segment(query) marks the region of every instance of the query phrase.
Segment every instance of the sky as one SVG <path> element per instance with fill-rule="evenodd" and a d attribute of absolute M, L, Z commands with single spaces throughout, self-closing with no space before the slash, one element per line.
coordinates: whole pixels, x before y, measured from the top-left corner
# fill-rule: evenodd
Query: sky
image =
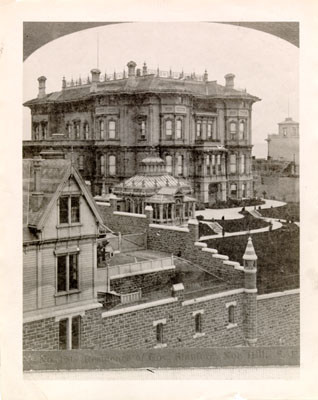
<path fill-rule="evenodd" d="M 299 117 L 298 102 L 298 88 L 299 84 L 298 67 L 299 49 L 285 40 L 269 34 L 247 28 L 223 24 L 190 22 L 162 23 L 139 22 L 111 25 L 88 29 L 65 36 L 48 43 L 29 56 L 24 63 L 23 102 L 36 97 L 38 92 L 37 78 L 42 75 L 46 76 L 46 92 L 59 91 L 61 88 L 63 75 L 68 80 L 88 77 L 91 69 L 98 66 L 102 73 L 122 72 L 129 60 L 137 62 L 137 68 L 142 68 L 143 61 L 147 63 L 148 68 L 167 70 L 203 73 L 206 68 L 210 80 L 216 80 L 220 84 L 224 85 L 224 74 L 235 73 L 235 87 L 246 89 L 249 93 L 263 99 L 253 105 L 252 127 L 253 155 L 259 158 L 267 156 L 267 144 L 265 140 L 268 134 L 277 133 L 278 128 L 277 124 L 289 116 L 298 121 Z M 24 107 L 23 118 L 23 139 L 31 139 L 31 125 L 30 110 Z"/>

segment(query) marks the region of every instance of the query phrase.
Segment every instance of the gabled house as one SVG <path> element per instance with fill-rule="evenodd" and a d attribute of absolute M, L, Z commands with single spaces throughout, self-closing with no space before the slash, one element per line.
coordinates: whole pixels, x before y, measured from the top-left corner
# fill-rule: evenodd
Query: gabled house
<path fill-rule="evenodd" d="M 24 323 L 24 349 L 70 349 L 80 347 L 81 319 L 87 311 L 101 307 L 97 300 L 96 278 L 97 274 L 97 242 L 99 238 L 111 235 L 106 227 L 91 195 L 83 180 L 71 160 L 57 159 L 45 159 L 37 158 L 23 160 L 23 301 Z"/>

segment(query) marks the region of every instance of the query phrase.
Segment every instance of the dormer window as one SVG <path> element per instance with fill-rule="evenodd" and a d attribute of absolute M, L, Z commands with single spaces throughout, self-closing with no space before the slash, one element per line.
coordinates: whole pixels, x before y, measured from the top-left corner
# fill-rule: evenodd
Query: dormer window
<path fill-rule="evenodd" d="M 68 224 L 79 223 L 80 221 L 80 200 L 79 196 L 61 196 L 59 200 L 59 224 Z"/>

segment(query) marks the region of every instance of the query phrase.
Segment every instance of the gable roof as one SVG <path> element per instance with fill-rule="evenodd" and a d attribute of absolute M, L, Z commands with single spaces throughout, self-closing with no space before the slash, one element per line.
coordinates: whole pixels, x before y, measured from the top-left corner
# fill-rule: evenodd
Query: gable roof
<path fill-rule="evenodd" d="M 41 182 L 41 189 L 40 202 L 38 197 L 33 195 L 34 191 L 34 160 L 30 159 L 23 159 L 23 226 L 24 240 L 31 240 L 36 237 L 29 231 L 29 227 L 37 230 L 42 230 L 45 224 L 47 218 L 52 208 L 60 195 L 63 188 L 70 177 L 73 177 L 79 186 L 83 195 L 101 227 L 107 229 L 104 224 L 103 220 L 89 191 L 82 178 L 70 160 L 56 159 L 40 160 L 41 166 L 40 172 Z"/>

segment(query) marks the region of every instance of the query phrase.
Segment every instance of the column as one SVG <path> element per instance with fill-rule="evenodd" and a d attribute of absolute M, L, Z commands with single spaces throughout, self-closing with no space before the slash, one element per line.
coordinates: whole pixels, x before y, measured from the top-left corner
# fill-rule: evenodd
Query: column
<path fill-rule="evenodd" d="M 160 223 L 163 223 L 163 204 L 159 204 L 159 215 Z"/>
<path fill-rule="evenodd" d="M 225 176 L 226 174 L 226 167 L 225 169 L 226 158 L 224 152 L 221 157 L 221 161 L 222 175 Z"/>
<path fill-rule="evenodd" d="M 227 187 L 226 182 L 222 182 L 221 185 L 221 195 L 222 201 L 226 201 L 227 199 Z"/>
<path fill-rule="evenodd" d="M 70 350 L 72 349 L 72 318 L 70 317 L 68 318 L 67 319 L 67 349 Z"/>

